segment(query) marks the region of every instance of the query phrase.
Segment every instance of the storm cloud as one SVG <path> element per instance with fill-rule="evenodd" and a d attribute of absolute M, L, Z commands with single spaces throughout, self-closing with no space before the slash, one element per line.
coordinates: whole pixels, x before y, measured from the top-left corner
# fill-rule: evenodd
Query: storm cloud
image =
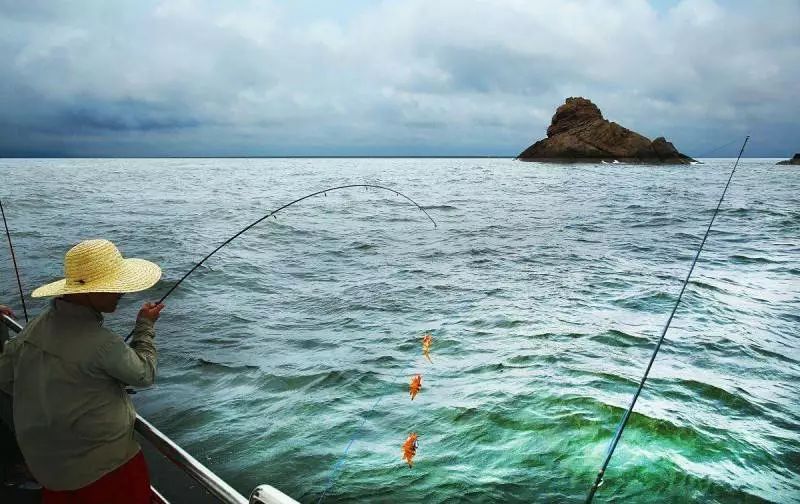
<path fill-rule="evenodd" d="M 0 0 L 0 156 L 429 155 L 514 155 L 543 135 L 555 109 L 568 96 L 587 96 L 599 106 L 606 117 L 651 137 L 666 136 L 685 152 L 698 156 L 721 144 L 753 134 L 750 155 L 785 157 L 800 149 L 800 30 L 800 1 L 791 0 L 764 3 L 703 0 L 667 2 L 592 0 L 548 2 L 525 0 L 462 1 L 446 0 L 347 1 L 315 8 L 314 2 L 243 1 L 13 2 Z M 713 155 L 735 155 L 735 145 Z"/>

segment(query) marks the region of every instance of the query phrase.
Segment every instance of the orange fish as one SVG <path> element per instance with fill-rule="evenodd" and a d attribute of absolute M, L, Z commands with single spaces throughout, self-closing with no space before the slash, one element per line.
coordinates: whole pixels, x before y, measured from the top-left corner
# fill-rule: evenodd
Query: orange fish
<path fill-rule="evenodd" d="M 430 353 L 430 347 L 432 343 L 432 336 L 430 333 L 426 333 L 423 337 L 422 342 L 423 355 L 432 363 L 429 353 Z"/>
<path fill-rule="evenodd" d="M 417 374 L 412 377 L 410 384 L 410 390 L 411 400 L 413 401 L 415 397 L 419 392 L 421 388 L 422 375 Z"/>
<path fill-rule="evenodd" d="M 416 433 L 412 432 L 405 441 L 402 448 L 403 454 L 403 458 L 408 464 L 409 468 L 412 468 L 412 460 L 416 454 L 417 446 L 417 440 L 418 436 Z"/>

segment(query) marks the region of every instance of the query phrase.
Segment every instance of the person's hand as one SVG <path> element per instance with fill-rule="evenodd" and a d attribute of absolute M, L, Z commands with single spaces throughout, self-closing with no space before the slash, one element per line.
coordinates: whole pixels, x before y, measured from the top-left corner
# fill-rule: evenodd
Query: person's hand
<path fill-rule="evenodd" d="M 0 313 L 1 313 L 13 318 L 16 318 L 14 313 L 12 309 L 4 305 L 0 305 Z"/>
<path fill-rule="evenodd" d="M 154 323 L 158 319 L 161 311 L 166 305 L 147 302 L 143 304 L 143 305 L 139 312 L 138 311 L 137 319 L 147 319 Z"/>

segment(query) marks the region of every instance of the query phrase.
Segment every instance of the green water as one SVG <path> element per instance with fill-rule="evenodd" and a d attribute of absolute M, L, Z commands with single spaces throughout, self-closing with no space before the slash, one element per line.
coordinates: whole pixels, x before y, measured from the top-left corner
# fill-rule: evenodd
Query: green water
<path fill-rule="evenodd" d="M 317 502 L 328 485 L 324 502 L 581 502 L 586 495 L 673 304 L 732 165 L 732 160 L 713 160 L 691 167 L 533 165 L 504 160 L 448 159 L 150 160 L 0 160 L 0 175 L 16 184 L 2 193 L 27 291 L 60 275 L 62 253 L 81 238 L 104 237 L 115 241 L 126 255 L 149 258 L 164 267 L 164 278 L 151 294 L 130 296 L 107 324 L 126 334 L 141 300 L 162 295 L 187 269 L 231 234 L 268 211 L 306 193 L 332 185 L 367 182 L 393 186 L 427 207 L 438 228 L 401 198 L 377 191 L 343 191 L 301 203 L 249 232 L 210 260 L 173 293 L 158 325 L 159 385 L 134 396 L 139 412 L 246 495 L 258 483 L 269 483 L 302 502 Z M 800 354 L 798 344 L 800 320 L 800 173 L 795 166 L 774 167 L 774 160 L 745 160 L 740 166 L 646 386 L 597 495 L 597 502 L 800 502 Z M 0 260 L 1 298 L 18 309 L 10 260 Z M 413 470 L 401 460 L 401 445 L 411 430 L 421 434 Z M 426 330 L 433 333 L 432 364 L 422 359 L 420 338 Z M 423 373 L 423 390 L 411 403 L 407 383 L 414 373 Z M 331 472 L 351 439 L 355 439 L 337 472 Z"/>

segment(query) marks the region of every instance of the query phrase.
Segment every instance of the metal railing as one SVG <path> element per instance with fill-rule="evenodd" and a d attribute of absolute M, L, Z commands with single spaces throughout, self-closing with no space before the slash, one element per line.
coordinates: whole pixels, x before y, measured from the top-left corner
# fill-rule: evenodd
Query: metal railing
<path fill-rule="evenodd" d="M 202 464 L 137 413 L 134 428 L 139 434 L 176 466 L 198 482 L 206 490 L 222 502 L 226 504 L 246 504 L 250 503 L 267 504 L 299 504 L 295 500 L 269 485 L 261 485 L 254 489 L 249 500 L 243 496 L 213 472 Z M 23 328 L 17 321 L 4 314 L 0 314 L 3 324 L 16 333 L 22 332 Z M 153 494 L 158 501 L 168 504 L 167 500 L 152 487 Z"/>
<path fill-rule="evenodd" d="M 200 483 L 206 490 L 226 504 L 248 504 L 248 500 L 215 474 L 198 461 L 142 417 L 137 414 L 134 427 L 136 431 L 174 464 Z"/>

